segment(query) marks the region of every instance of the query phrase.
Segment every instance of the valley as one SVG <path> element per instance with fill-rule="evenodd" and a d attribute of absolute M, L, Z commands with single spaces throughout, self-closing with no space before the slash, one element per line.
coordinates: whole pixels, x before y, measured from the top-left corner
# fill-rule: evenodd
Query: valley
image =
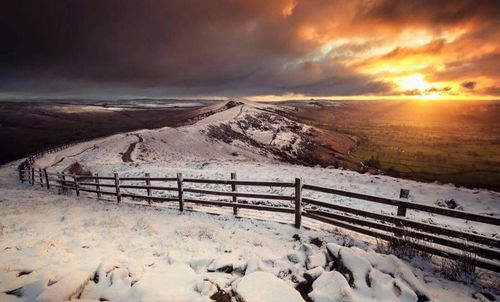
<path fill-rule="evenodd" d="M 366 168 L 380 170 L 386 175 L 429 182 L 451 183 L 472 188 L 488 188 L 498 191 L 500 182 L 500 104 L 496 102 L 477 101 L 447 102 L 376 101 L 364 102 L 330 102 L 326 101 L 305 103 L 295 102 L 280 104 L 284 106 L 292 106 L 293 110 L 288 110 L 289 117 L 323 129 L 331 130 L 358 137 L 359 143 L 353 155 L 365 164 Z"/>

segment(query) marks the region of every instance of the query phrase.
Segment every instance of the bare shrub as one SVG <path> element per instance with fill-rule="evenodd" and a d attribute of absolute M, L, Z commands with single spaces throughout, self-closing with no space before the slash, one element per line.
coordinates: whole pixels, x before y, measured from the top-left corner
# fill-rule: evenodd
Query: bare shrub
<path fill-rule="evenodd" d="M 65 172 L 71 174 L 87 176 L 92 176 L 92 175 L 91 171 L 85 169 L 80 163 L 76 162 L 72 164 L 65 169 Z"/>
<path fill-rule="evenodd" d="M 401 231 L 397 235 L 397 237 L 392 237 L 389 241 L 385 240 L 377 239 L 376 244 L 376 251 L 383 254 L 392 254 L 398 257 L 403 259 L 410 260 L 416 257 L 426 260 L 430 260 L 433 256 L 431 254 L 415 247 L 418 242 L 422 246 L 422 242 L 408 235 L 408 230 L 405 228 L 401 228 Z"/>
<path fill-rule="evenodd" d="M 480 277 L 477 268 L 477 254 L 472 251 L 474 250 L 470 248 L 468 243 L 464 241 L 463 247 L 459 250 L 461 250 L 460 257 L 456 259 L 447 259 L 443 258 L 441 262 L 440 271 L 443 276 L 451 280 L 463 282 L 467 284 L 473 283 Z"/>

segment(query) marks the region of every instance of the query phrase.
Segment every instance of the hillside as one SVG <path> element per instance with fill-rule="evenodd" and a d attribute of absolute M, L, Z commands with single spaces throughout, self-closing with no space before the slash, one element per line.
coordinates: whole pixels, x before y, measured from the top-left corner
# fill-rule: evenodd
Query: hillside
<path fill-rule="evenodd" d="M 89 147 L 78 154 L 73 153 L 74 147 L 37 162 L 42 167 L 55 166 L 63 170 L 74 160 L 85 166 L 99 163 L 106 164 L 124 162 L 146 163 L 180 161 L 202 162 L 209 160 L 226 160 L 240 162 L 252 161 L 267 162 L 284 162 L 308 166 L 343 167 L 357 170 L 361 164 L 349 154 L 356 148 L 355 138 L 330 131 L 318 129 L 289 119 L 279 114 L 278 107 L 270 105 L 258 105 L 239 99 L 234 99 L 227 102 L 206 107 L 203 112 L 189 119 L 176 128 L 168 127 L 150 130 L 141 130 L 97 140 L 84 144 Z M 72 156 L 69 162 L 63 159 L 68 155 Z"/>

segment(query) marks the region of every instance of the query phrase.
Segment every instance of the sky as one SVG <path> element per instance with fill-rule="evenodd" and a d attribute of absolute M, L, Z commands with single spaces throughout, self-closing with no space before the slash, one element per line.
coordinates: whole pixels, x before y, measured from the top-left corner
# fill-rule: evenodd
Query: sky
<path fill-rule="evenodd" d="M 390 98 L 429 99 L 500 99 L 500 1 L 466 0 L 400 0 L 344 0 L 143 0 L 27 1 L 7 0 L 0 3 L 0 36 L 3 41 L 0 50 L 0 99 L 23 98 L 99 98 L 103 99 L 145 97 L 226 97 L 235 96 L 269 100 L 309 98 L 366 99 Z"/>

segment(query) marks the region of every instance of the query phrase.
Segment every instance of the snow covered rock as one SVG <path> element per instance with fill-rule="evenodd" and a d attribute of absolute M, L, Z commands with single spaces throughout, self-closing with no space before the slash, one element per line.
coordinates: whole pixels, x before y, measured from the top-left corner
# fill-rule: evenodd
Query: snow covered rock
<path fill-rule="evenodd" d="M 242 278 L 238 283 L 233 286 L 233 289 L 239 299 L 240 299 L 244 302 L 280 302 L 284 301 L 291 302 L 305 302 L 298 291 L 297 291 L 282 280 L 267 272 L 254 272 Z"/>
<path fill-rule="evenodd" d="M 324 267 L 326 264 L 326 257 L 324 253 L 322 252 L 318 252 L 320 253 L 317 253 L 308 257 L 306 263 L 307 269 L 312 269 L 318 267 Z"/>
<path fill-rule="evenodd" d="M 308 296 L 316 302 L 357 301 L 413 301 L 429 301 L 429 296 L 423 284 L 416 278 L 407 265 L 393 255 L 382 255 L 371 251 L 367 252 L 356 247 L 344 247 L 330 242 L 326 247 L 329 256 L 336 264 L 337 271 L 322 273 L 313 284 L 313 290 Z"/>
<path fill-rule="evenodd" d="M 327 302 L 354 301 L 352 297 L 351 289 L 345 278 L 337 271 L 330 272 L 324 272 L 313 284 L 313 290 L 308 296 L 315 302 Z"/>
<path fill-rule="evenodd" d="M 318 266 L 313 269 L 307 270 L 304 274 L 304 278 L 309 282 L 311 282 L 318 278 L 324 271 L 324 270 L 322 267 Z"/>
<path fill-rule="evenodd" d="M 35 302 L 60 302 L 69 300 L 75 296 L 77 296 L 90 280 L 90 273 L 78 271 L 70 273 L 57 282 L 52 285 L 47 287 L 37 298 Z"/>
<path fill-rule="evenodd" d="M 201 280 L 200 276 L 195 273 L 187 264 L 175 264 L 164 267 L 155 268 L 145 272 L 142 279 L 132 286 L 129 297 L 129 301 L 183 301 L 187 302 L 210 301 L 209 297 L 202 295 L 198 290 L 201 289 L 197 286 Z M 158 287 L 163 290 L 157 292 Z"/>

